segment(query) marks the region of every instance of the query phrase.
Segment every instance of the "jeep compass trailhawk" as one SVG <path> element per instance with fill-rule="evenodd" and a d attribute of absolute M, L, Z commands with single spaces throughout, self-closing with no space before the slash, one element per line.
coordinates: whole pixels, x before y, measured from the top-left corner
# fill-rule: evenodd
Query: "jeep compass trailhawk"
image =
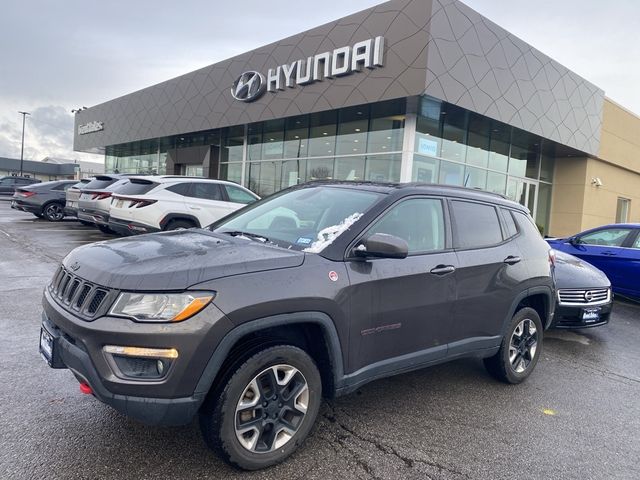
<path fill-rule="evenodd" d="M 553 257 L 525 208 L 499 196 L 462 188 L 428 185 L 333 182 L 298 185 L 248 206 L 204 229 L 188 229 L 95 243 L 75 249 L 64 260 L 44 294 L 40 352 L 53 368 L 70 368 L 83 390 L 127 415 L 150 424 L 176 425 L 189 423 L 198 413 L 205 441 L 233 465 L 252 470 L 279 463 L 299 447 L 313 426 L 322 398 L 346 394 L 373 380 L 462 357 L 481 357 L 490 373 L 504 382 L 519 383 L 529 376 L 540 357 L 544 331 L 552 320 L 554 306 Z"/>

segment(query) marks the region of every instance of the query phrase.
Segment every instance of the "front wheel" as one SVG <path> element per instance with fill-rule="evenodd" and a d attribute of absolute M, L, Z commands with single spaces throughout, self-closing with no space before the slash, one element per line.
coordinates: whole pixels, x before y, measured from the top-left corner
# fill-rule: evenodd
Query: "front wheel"
<path fill-rule="evenodd" d="M 217 451 L 228 463 L 246 470 L 256 470 L 282 462 L 300 446 L 313 426 L 321 404 L 322 386 L 319 371 L 311 357 L 301 349 L 288 345 L 280 345 L 264 349 L 238 366 L 222 384 L 219 390 L 212 395 L 200 414 L 200 424 L 204 438 L 209 447 Z"/>
<path fill-rule="evenodd" d="M 522 382 L 530 375 L 538 361 L 542 350 L 543 336 L 543 330 L 542 323 L 538 314 L 533 308 L 525 307 L 516 312 L 511 321 L 501 344 L 500 350 L 495 355 L 484 360 L 485 366 L 491 375 L 504 383 L 516 384 Z"/>
<path fill-rule="evenodd" d="M 64 211 L 62 205 L 55 203 L 50 203 L 45 206 L 42 212 L 43 217 L 47 220 L 52 222 L 56 222 L 61 221 L 64 217 Z"/>

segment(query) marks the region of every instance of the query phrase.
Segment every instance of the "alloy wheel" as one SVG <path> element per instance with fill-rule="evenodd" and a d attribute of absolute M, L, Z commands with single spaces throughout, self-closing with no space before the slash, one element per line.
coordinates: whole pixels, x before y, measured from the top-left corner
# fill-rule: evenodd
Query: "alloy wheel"
<path fill-rule="evenodd" d="M 45 215 L 49 220 L 54 221 L 58 221 L 62 219 L 64 215 L 63 208 L 59 205 L 54 203 L 47 206 L 45 210 Z"/>
<path fill-rule="evenodd" d="M 309 403 L 309 389 L 306 379 L 299 370 L 292 366 L 284 364 L 268 367 L 253 378 L 245 388 L 237 404 L 234 422 L 236 436 L 241 445 L 246 449 L 254 453 L 268 453 L 280 448 L 290 441 L 300 427 L 306 415 Z"/>
<path fill-rule="evenodd" d="M 509 349 L 509 359 L 511 367 L 515 373 L 523 373 L 529 366 L 535 357 L 538 343 L 538 331 L 534 322 L 529 319 L 524 319 L 516 326 L 511 337 Z"/>

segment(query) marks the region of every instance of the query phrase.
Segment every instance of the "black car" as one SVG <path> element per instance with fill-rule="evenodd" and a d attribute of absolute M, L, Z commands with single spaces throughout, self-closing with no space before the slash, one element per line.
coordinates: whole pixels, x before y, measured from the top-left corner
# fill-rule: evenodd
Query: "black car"
<path fill-rule="evenodd" d="M 62 180 L 39 183 L 23 187 L 17 188 L 13 197 L 11 207 L 26 212 L 31 213 L 40 218 L 44 218 L 50 221 L 61 221 L 65 215 L 64 210 L 66 199 L 66 190 L 78 182 L 75 180 Z"/>
<path fill-rule="evenodd" d="M 572 255 L 556 250 L 556 266 L 555 271 L 558 303 L 556 308 L 552 327 L 565 329 L 574 328 L 587 328 L 608 324 L 612 309 L 612 300 L 611 283 L 604 273 L 590 264 Z"/>
<path fill-rule="evenodd" d="M 33 178 L 29 177 L 11 176 L 0 177 L 0 195 L 13 195 L 16 189 L 22 187 L 36 183 L 40 183 L 40 180 Z"/>
<path fill-rule="evenodd" d="M 75 249 L 65 258 L 44 293 L 40 351 L 51 367 L 71 369 L 83 390 L 127 415 L 150 424 L 176 425 L 189 423 L 198 413 L 205 441 L 231 463 L 245 469 L 256 469 L 279 463 L 298 448 L 313 426 L 322 398 L 346 394 L 372 380 L 464 357 L 482 358 L 489 372 L 503 382 L 518 384 L 530 375 L 540 357 L 544 329 L 549 326 L 556 306 L 551 252 L 525 208 L 500 196 L 462 188 L 439 186 L 333 182 L 296 186 L 248 206 L 207 228 L 172 231 L 96 243 Z"/>

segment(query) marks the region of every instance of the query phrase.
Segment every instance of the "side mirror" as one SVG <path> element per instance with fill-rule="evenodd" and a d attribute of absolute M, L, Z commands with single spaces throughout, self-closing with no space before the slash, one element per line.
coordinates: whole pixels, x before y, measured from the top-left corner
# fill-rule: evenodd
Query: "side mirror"
<path fill-rule="evenodd" d="M 574 246 L 579 245 L 580 243 L 578 239 L 574 236 L 570 237 L 567 239 L 568 243 Z"/>
<path fill-rule="evenodd" d="M 406 241 L 398 237 L 392 235 L 381 233 L 376 233 L 365 239 L 355 247 L 354 252 L 359 257 L 393 258 L 400 259 L 406 258 L 408 254 L 408 245 Z"/>

